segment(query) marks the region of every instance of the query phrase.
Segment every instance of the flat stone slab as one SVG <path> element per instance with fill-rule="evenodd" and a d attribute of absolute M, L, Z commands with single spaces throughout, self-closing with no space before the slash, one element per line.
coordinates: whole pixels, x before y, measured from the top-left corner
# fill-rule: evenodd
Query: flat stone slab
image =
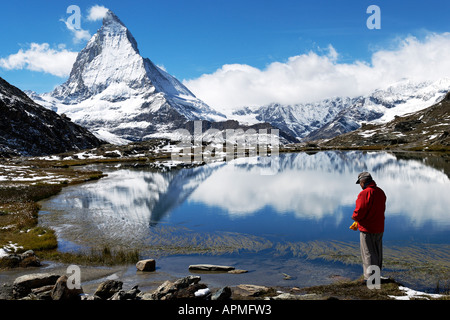
<path fill-rule="evenodd" d="M 223 272 L 227 272 L 235 269 L 234 267 L 230 266 L 213 265 L 209 264 L 199 264 L 197 265 L 191 265 L 189 266 L 189 270 L 194 271 L 208 271 Z"/>
<path fill-rule="evenodd" d="M 275 289 L 269 287 L 258 285 L 246 284 L 242 284 L 237 286 L 236 286 L 233 291 L 235 295 L 236 294 L 243 297 L 258 297 L 263 295 L 275 293 Z"/>
<path fill-rule="evenodd" d="M 25 287 L 31 290 L 31 289 L 44 286 L 47 285 L 54 285 L 60 276 L 60 275 L 49 273 L 35 273 L 37 274 L 32 274 L 24 275 L 19 277 L 14 281 L 13 285 L 17 287 L 18 286 Z"/>

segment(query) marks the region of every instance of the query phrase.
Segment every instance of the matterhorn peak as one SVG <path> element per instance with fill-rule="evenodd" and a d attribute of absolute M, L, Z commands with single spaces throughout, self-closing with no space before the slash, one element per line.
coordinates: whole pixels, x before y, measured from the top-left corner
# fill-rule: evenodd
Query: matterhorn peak
<path fill-rule="evenodd" d="M 40 95 L 42 99 L 46 101 L 45 105 L 69 116 L 73 121 L 86 127 L 94 132 L 105 132 L 130 140 L 140 140 L 149 138 L 151 134 L 162 132 L 161 128 L 171 131 L 183 125 L 186 121 L 203 119 L 208 120 L 225 120 L 224 116 L 218 113 L 196 97 L 181 82 L 148 59 L 141 56 L 135 39 L 125 25 L 110 9 L 104 16 L 102 26 L 79 53 L 75 62 L 68 80 L 49 94 Z"/>
<path fill-rule="evenodd" d="M 110 10 L 108 8 L 108 10 L 105 14 L 104 18 L 103 19 L 103 25 L 107 25 L 117 23 L 115 24 L 119 24 L 125 27 L 125 26 L 121 20 Z"/>

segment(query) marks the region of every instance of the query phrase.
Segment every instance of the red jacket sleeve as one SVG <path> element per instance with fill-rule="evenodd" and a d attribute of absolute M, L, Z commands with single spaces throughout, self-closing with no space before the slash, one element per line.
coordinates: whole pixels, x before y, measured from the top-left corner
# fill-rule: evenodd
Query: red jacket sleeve
<path fill-rule="evenodd" d="M 370 208 L 369 201 L 370 198 L 368 190 L 364 190 L 359 193 L 359 194 L 356 201 L 356 205 L 352 217 L 353 220 L 358 221 L 362 220 L 367 214 Z"/>

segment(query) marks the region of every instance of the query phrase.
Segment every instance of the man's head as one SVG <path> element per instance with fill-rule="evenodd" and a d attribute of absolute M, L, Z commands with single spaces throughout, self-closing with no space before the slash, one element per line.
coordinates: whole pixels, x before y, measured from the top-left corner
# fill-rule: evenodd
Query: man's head
<path fill-rule="evenodd" d="M 365 185 L 370 182 L 373 181 L 371 174 L 368 172 L 361 172 L 358 176 L 358 181 L 357 179 L 356 184 L 360 184 L 361 188 L 363 188 L 364 190 Z"/>

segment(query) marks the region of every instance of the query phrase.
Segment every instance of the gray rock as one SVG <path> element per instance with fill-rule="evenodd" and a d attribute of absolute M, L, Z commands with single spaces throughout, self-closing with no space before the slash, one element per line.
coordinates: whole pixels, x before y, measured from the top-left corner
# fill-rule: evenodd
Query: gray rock
<path fill-rule="evenodd" d="M 119 292 L 122 288 L 123 283 L 122 281 L 112 280 L 108 280 L 103 282 L 97 287 L 97 288 L 94 294 L 102 299 L 107 299 L 112 297 L 115 293 Z"/>
<path fill-rule="evenodd" d="M 232 294 L 230 287 L 226 286 L 217 291 L 211 296 L 211 300 L 218 300 L 222 301 L 223 300 L 227 300 L 231 298 L 231 294 Z"/>
<path fill-rule="evenodd" d="M 22 268 L 31 267 L 36 267 L 41 266 L 40 260 L 39 259 L 32 250 L 29 250 L 21 254 L 18 254 L 12 253 L 0 258 L 0 264 L 2 267 L 9 268 L 24 267 Z"/>
<path fill-rule="evenodd" d="M 166 281 L 161 285 L 149 296 L 148 295 L 144 298 L 147 300 L 169 300 L 175 298 L 180 298 L 192 295 L 195 297 L 194 294 L 198 289 L 202 289 L 207 287 L 203 285 L 199 286 L 197 285 L 201 278 L 197 276 L 187 276 L 187 277 L 179 279 L 174 282 Z M 183 292 L 179 292 L 179 291 L 185 290 Z M 183 289 L 189 289 L 188 291 Z"/>
<path fill-rule="evenodd" d="M 32 274 L 26 275 L 16 278 L 13 284 L 13 294 L 15 298 L 20 298 L 24 297 L 30 293 L 32 289 L 41 287 L 49 285 L 54 285 L 60 276 L 56 274 L 46 273 L 39 273 L 37 274 Z"/>
<path fill-rule="evenodd" d="M 154 297 L 153 293 L 151 292 L 140 292 L 137 296 L 138 299 L 141 300 L 155 300 Z"/>
<path fill-rule="evenodd" d="M 247 273 L 248 271 L 249 270 L 238 269 L 234 269 L 236 270 L 232 270 L 228 271 L 228 273 L 233 274 L 238 274 Z"/>
<path fill-rule="evenodd" d="M 31 290 L 31 294 L 35 296 L 37 300 L 50 300 L 52 299 L 51 296 L 52 289 L 54 288 L 54 285 L 49 285 L 33 289 Z"/>
<path fill-rule="evenodd" d="M 257 297 L 269 294 L 275 293 L 275 289 L 269 287 L 257 285 L 247 284 L 242 284 L 235 287 L 234 293 L 241 296 L 246 297 Z"/>
<path fill-rule="evenodd" d="M 194 271 L 209 271 L 224 272 L 228 272 L 235 269 L 234 267 L 230 266 L 225 266 L 206 264 L 199 264 L 197 265 L 191 265 L 189 266 L 189 270 Z"/>
<path fill-rule="evenodd" d="M 141 291 L 138 288 L 138 286 L 136 286 L 127 292 L 126 292 L 123 290 L 121 290 L 115 293 L 109 300 L 137 300 L 135 299 L 139 297 L 138 295 Z"/>
<path fill-rule="evenodd" d="M 298 294 L 286 293 L 282 293 L 276 296 L 265 298 L 265 300 L 323 300 L 324 298 L 323 296 L 315 294 Z"/>
<path fill-rule="evenodd" d="M 9 283 L 4 283 L 0 285 L 0 300 L 11 300 L 14 298 L 13 291 L 13 285 Z"/>
<path fill-rule="evenodd" d="M 51 296 L 52 300 L 79 300 L 81 299 L 80 295 L 84 293 L 81 287 L 80 288 L 76 288 L 70 289 L 67 284 L 68 279 L 67 275 L 64 275 L 59 278 L 58 279 L 51 292 Z"/>

